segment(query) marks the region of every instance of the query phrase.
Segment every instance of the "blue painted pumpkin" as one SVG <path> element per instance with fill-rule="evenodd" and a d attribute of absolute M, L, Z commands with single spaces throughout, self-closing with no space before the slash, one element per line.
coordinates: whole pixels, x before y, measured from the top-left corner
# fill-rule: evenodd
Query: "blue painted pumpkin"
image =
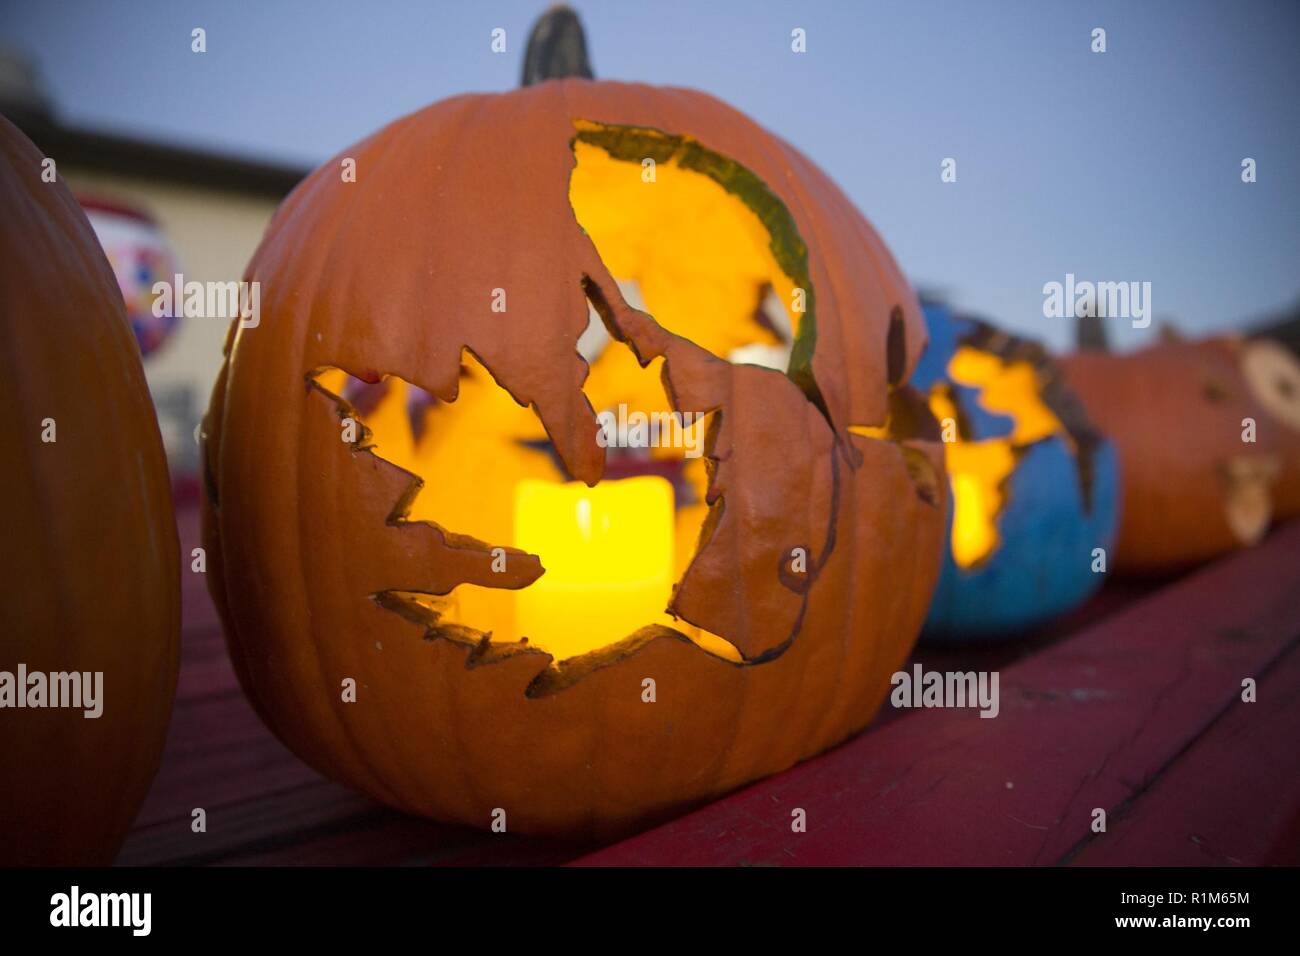
<path fill-rule="evenodd" d="M 1103 548 L 1108 561 L 1117 523 L 1119 483 L 1115 450 L 1094 431 L 1042 346 L 1007 334 L 979 320 L 958 316 L 941 304 L 924 306 L 931 339 L 910 381 L 925 395 L 942 429 L 950 486 L 947 552 L 922 638 L 930 642 L 985 642 L 1009 638 L 1073 607 L 1092 594 L 1105 578 L 1093 549 Z"/>

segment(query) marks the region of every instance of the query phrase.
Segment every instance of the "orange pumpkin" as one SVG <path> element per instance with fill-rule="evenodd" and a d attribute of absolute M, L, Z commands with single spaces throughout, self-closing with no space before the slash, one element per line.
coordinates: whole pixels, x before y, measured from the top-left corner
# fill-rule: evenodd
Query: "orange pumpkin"
<path fill-rule="evenodd" d="M 1093 421 L 1118 447 L 1121 467 L 1122 515 L 1114 565 L 1120 571 L 1155 572 L 1174 570 L 1260 540 L 1274 517 L 1280 491 L 1284 498 L 1295 479 L 1280 475 L 1281 456 L 1289 440 L 1285 429 L 1264 409 L 1243 373 L 1238 343 L 1230 339 L 1213 339 L 1197 342 L 1170 340 L 1124 355 L 1080 351 L 1061 360 L 1068 384 L 1078 394 Z"/>
<path fill-rule="evenodd" d="M 565 78 L 501 95 L 458 96 L 397 121 L 318 170 L 282 204 L 245 276 L 261 285 L 261 324 L 233 330 L 205 424 L 209 577 L 243 686 L 278 737 L 318 770 L 399 808 L 445 820 L 521 831 L 597 835 L 618 832 L 792 765 L 864 727 L 915 640 L 937 575 L 944 531 L 942 456 L 932 418 L 904 382 L 926 340 L 919 303 L 875 232 L 827 178 L 796 150 L 713 98 L 684 90 Z M 619 413 L 692 417 L 682 446 L 604 447 Z M 691 433 L 704 442 L 699 458 L 685 451 Z M 339 175 L 345 160 L 355 161 L 355 183 Z"/>
<path fill-rule="evenodd" d="M 112 861 L 158 767 L 177 678 L 180 610 L 178 544 L 163 447 L 138 352 L 113 273 L 84 214 L 62 182 L 43 182 L 42 155 L 14 126 L 0 117 L 0 270 L 0 402 L 8 422 L 0 438 L 0 499 L 5 503 L 4 534 L 0 541 L 0 704 L 0 864 L 105 864 Z"/>

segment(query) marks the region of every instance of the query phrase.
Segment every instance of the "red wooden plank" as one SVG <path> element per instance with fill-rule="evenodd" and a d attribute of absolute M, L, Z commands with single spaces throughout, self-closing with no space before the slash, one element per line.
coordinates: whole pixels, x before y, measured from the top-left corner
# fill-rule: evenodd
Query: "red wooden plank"
<path fill-rule="evenodd" d="M 168 820 L 188 819 L 193 809 L 200 806 L 212 813 L 212 809 L 321 778 L 300 761 L 266 730 L 245 699 L 237 691 L 190 702 L 176 708 L 160 769 L 135 823 L 138 829 Z"/>
<path fill-rule="evenodd" d="M 562 862 L 581 851 L 568 845 L 445 827 L 407 818 L 324 780 L 296 760 L 263 726 L 238 690 L 203 577 L 187 571 L 184 592 L 184 643 L 178 701 L 161 773 L 121 857 L 122 863 L 215 862 L 323 862 L 343 864 L 430 862 L 455 865 Z M 1136 589 L 1109 587 L 1094 602 L 1030 639 L 998 648 L 926 652 L 927 666 L 999 667 L 1051 645 L 1086 621 L 1102 617 L 1150 588 L 1145 584 Z M 178 516 L 185 553 L 197 543 L 197 514 L 191 510 Z M 200 835 L 190 832 L 190 810 L 197 805 L 209 810 L 209 833 Z"/>
<path fill-rule="evenodd" d="M 194 631 L 205 631 L 220 636 L 219 617 L 208 593 L 207 584 L 207 571 L 197 572 L 193 570 L 193 549 L 201 547 L 201 516 L 196 502 L 186 506 L 178 507 L 176 514 L 181 560 L 182 627 L 184 637 L 188 638 Z"/>
<path fill-rule="evenodd" d="M 201 864 L 217 861 L 240 852 L 252 852 L 253 847 L 271 845 L 289 835 L 305 841 L 311 833 L 374 813 L 374 802 L 329 781 L 317 778 L 302 785 L 209 809 L 206 833 L 193 833 L 189 813 L 170 817 L 132 831 L 116 862 L 121 865 Z"/>
<path fill-rule="evenodd" d="M 223 858 L 218 865 L 326 865 L 330 866 L 491 865 L 557 865 L 573 858 L 575 849 L 560 842 L 525 838 L 509 834 L 488 834 L 478 830 L 449 826 L 388 812 L 380 812 L 368 817 L 344 821 L 332 831 L 307 835 L 306 840 L 291 836 L 270 847 L 256 847 Z"/>
<path fill-rule="evenodd" d="M 1156 860 L 1174 866 L 1237 865 L 1253 862 L 1300 864 L 1300 835 L 1291 830 L 1300 813 L 1300 648 L 1293 647 L 1274 667 L 1257 677 L 1258 699 L 1253 704 L 1234 699 L 1221 718 L 1142 793 L 1131 805 L 1119 808 L 1108 821 L 1107 832 L 1090 839 L 1071 860 L 1078 865 L 1110 865 Z"/>
<path fill-rule="evenodd" d="M 425 865 L 436 862 L 448 852 L 467 842 L 476 842 L 482 838 L 478 832 L 390 814 L 361 821 L 348 821 L 348 825 L 305 841 L 292 840 L 270 849 L 256 848 L 244 853 L 231 855 L 221 861 L 221 865 L 283 865 L 330 866 Z"/>
<path fill-rule="evenodd" d="M 239 689 L 232 665 L 223 648 L 221 655 L 192 658 L 188 653 L 184 654 L 177 690 L 176 705 L 181 708 L 192 700 L 199 700 L 207 697 L 238 693 Z"/>
<path fill-rule="evenodd" d="M 596 847 L 538 838 L 529 838 L 508 834 L 480 834 L 478 838 L 455 850 L 447 852 L 431 862 L 439 866 L 559 866 L 592 851 Z"/>
<path fill-rule="evenodd" d="M 1015 662 L 1029 657 L 1082 631 L 1087 627 L 1098 624 L 1128 606 L 1153 594 L 1172 580 L 1151 578 L 1142 580 L 1122 580 L 1110 582 L 1087 602 L 1031 632 L 999 643 L 980 643 L 964 646 L 926 646 L 915 648 L 905 668 L 910 672 L 914 664 L 921 663 L 927 670 L 956 671 L 1004 670 Z M 871 727 L 873 731 L 893 721 L 907 716 L 911 711 L 886 707 L 876 718 Z"/>
<path fill-rule="evenodd" d="M 170 820 L 188 820 L 194 808 L 202 808 L 211 813 L 219 808 L 321 779 L 316 773 L 283 748 L 278 752 L 268 752 L 252 748 L 233 748 L 219 752 L 204 754 L 201 760 L 186 764 L 184 770 L 171 773 L 165 787 L 152 789 L 134 825 L 139 828 Z"/>
<path fill-rule="evenodd" d="M 585 849 L 549 840 L 536 840 L 438 824 L 401 815 L 328 780 L 321 779 L 278 793 L 260 795 L 210 811 L 205 834 L 192 833 L 189 818 L 168 820 L 133 831 L 117 861 L 118 865 L 278 865 L 282 864 L 377 865 L 530 865 L 563 863 Z"/>
<path fill-rule="evenodd" d="M 215 607 L 207 591 L 206 575 L 195 574 L 186 567 L 182 571 L 183 580 L 188 581 L 188 586 L 182 588 L 182 628 L 183 640 L 190 635 L 198 632 L 221 637 L 221 623 Z"/>
<path fill-rule="evenodd" d="M 1026 864 L 1059 862 L 1089 838 L 1093 807 L 1114 811 L 1135 797 L 1199 737 L 1239 693 L 1241 679 L 1262 674 L 1294 639 L 1300 619 L 1300 525 L 1299 521 L 1276 531 L 1262 546 L 1233 555 L 1164 589 L 1100 624 L 1013 665 L 1001 673 L 1001 713 L 997 719 L 982 719 L 972 710 L 924 710 L 897 720 L 793 769 L 579 861 L 586 864 Z M 1177 857 L 1176 850 L 1157 846 L 1132 863 L 1158 864 Z M 807 814 L 807 833 L 791 833 L 791 812 L 800 807 Z"/>
<path fill-rule="evenodd" d="M 279 748 L 279 744 L 256 716 L 246 699 L 236 689 L 222 693 L 187 700 L 175 709 L 171 730 L 165 749 L 164 764 L 177 760 L 182 761 L 208 753 L 217 753 L 236 746 L 242 748 L 264 744 L 271 749 Z"/>

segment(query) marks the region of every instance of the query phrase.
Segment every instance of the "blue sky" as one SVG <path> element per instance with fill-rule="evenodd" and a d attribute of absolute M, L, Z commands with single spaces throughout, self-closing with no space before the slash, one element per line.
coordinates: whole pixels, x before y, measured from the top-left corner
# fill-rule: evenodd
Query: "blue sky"
<path fill-rule="evenodd" d="M 1263 316 L 1300 300 L 1300 4 L 1293 2 L 910 2 L 655 2 L 579 1 L 597 76 L 700 88 L 729 102 L 799 146 L 831 175 L 875 225 L 918 287 L 945 290 L 955 303 L 1059 347 L 1069 343 L 1069 320 L 1044 318 L 1042 286 L 1073 272 L 1079 279 L 1150 281 L 1156 321 L 1167 317 L 1194 334 Z M 396 116 L 456 92 L 513 88 L 528 28 L 545 2 L 138 0 L 127 3 L 6 0 L 0 44 L 33 56 L 63 116 L 79 123 L 230 152 L 313 166 Z M 1125 348 L 1154 335 L 1114 319 L 1111 334 Z M 941 184 L 938 167 L 945 156 L 957 159 L 958 182 Z M 508 53 L 490 52 L 490 32 L 499 25 L 507 30 Z M 1258 161 L 1258 183 L 1240 182 L 1242 157 Z M 190 30 L 206 28 L 208 53 L 190 52 Z M 807 30 L 807 54 L 790 52 L 790 30 Z M 1089 51 L 1092 28 L 1107 29 L 1107 53 Z"/>

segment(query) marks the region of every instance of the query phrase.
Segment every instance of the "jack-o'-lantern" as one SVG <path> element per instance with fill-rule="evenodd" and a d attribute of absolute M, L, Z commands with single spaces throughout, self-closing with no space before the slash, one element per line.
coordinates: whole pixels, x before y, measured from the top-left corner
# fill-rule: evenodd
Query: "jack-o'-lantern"
<path fill-rule="evenodd" d="M 1270 377 L 1260 378 L 1258 395 L 1243 372 L 1241 346 L 1235 340 L 1219 338 L 1195 342 L 1171 338 L 1132 353 L 1079 352 L 1061 359 L 1065 376 L 1102 432 L 1114 441 L 1119 452 L 1123 505 L 1116 551 L 1116 569 L 1140 573 L 1160 573 L 1176 570 L 1262 539 L 1281 501 L 1293 509 L 1295 473 L 1282 475 L 1282 461 L 1295 439 L 1294 434 L 1261 404 L 1260 397 L 1273 388 Z"/>
<path fill-rule="evenodd" d="M 161 438 L 121 294 L 89 222 L 62 181 L 44 178 L 50 169 L 35 146 L 4 118 L 0 119 L 0 404 L 7 420 L 0 438 L 0 497 L 5 509 L 0 536 L 0 865 L 101 865 L 111 862 L 158 768 L 177 678 L 180 614 L 178 541 Z"/>
<path fill-rule="evenodd" d="M 1228 340 L 1238 352 L 1242 375 L 1251 394 L 1264 413 L 1258 427 L 1266 447 L 1278 455 L 1278 474 L 1271 490 L 1274 518 L 1287 519 L 1300 516 L 1300 364 L 1295 355 L 1277 341 L 1265 337 Z"/>
<path fill-rule="evenodd" d="M 925 342 L 920 305 L 875 232 L 832 183 L 800 153 L 717 100 L 688 90 L 555 78 L 507 94 L 457 96 L 397 121 L 317 170 L 282 204 L 245 276 L 261 285 L 261 324 L 233 329 L 205 425 L 209 575 L 241 682 L 267 724 L 314 768 L 394 806 L 436 818 L 524 832 L 615 833 L 787 767 L 865 726 L 918 633 L 938 570 L 943 514 L 942 456 L 923 408 L 872 438 L 852 429 L 885 424 L 892 406 L 918 405 L 904 382 Z M 355 182 L 339 176 L 345 159 L 354 162 Z"/>
<path fill-rule="evenodd" d="M 953 642 L 1005 639 L 1073 607 L 1101 585 L 1117 518 L 1117 468 L 1113 447 L 1099 437 L 1062 381 L 1054 361 L 1034 342 L 1004 333 L 981 321 L 953 314 L 946 306 L 932 302 L 924 307 L 930 339 L 911 381 L 928 396 L 931 411 L 940 422 L 951 493 L 947 549 L 923 636 L 928 640 Z"/>

